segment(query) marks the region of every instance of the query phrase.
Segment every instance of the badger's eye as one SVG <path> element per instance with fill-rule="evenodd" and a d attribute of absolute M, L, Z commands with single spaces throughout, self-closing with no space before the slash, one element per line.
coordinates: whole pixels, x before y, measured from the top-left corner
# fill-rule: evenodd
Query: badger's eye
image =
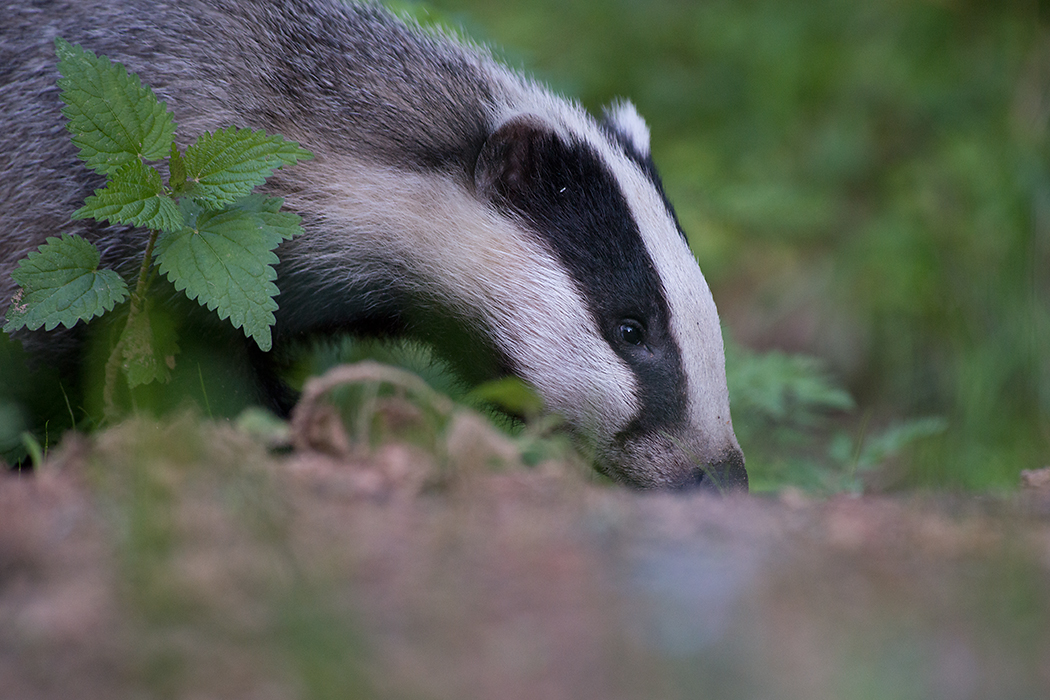
<path fill-rule="evenodd" d="M 623 320 L 618 327 L 618 333 L 621 340 L 628 344 L 639 346 L 645 343 L 645 333 L 643 327 L 638 322 L 631 320 Z"/>

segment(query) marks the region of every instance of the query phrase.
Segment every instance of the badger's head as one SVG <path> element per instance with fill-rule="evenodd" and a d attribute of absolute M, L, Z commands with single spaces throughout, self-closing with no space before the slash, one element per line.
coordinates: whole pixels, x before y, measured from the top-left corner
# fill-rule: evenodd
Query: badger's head
<path fill-rule="evenodd" d="M 600 124 L 583 117 L 524 112 L 505 116 L 483 146 L 474 173 L 476 195 L 500 212 L 536 247 L 529 265 L 496 260 L 513 292 L 490 317 L 496 339 L 517 373 L 535 386 L 550 408 L 564 415 L 576 432 L 594 446 L 598 467 L 617 480 L 641 487 L 747 488 L 744 459 L 732 427 L 725 372 L 723 342 L 714 301 L 658 178 L 650 154 L 648 129 L 634 107 L 625 102 L 611 107 Z"/>

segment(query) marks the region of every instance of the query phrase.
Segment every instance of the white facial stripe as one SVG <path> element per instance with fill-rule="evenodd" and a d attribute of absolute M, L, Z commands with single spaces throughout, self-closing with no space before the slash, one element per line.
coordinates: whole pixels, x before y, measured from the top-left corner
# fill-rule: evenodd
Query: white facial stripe
<path fill-rule="evenodd" d="M 689 408 L 694 425 L 716 440 L 727 435 L 734 441 L 730 418 L 724 364 L 724 349 L 718 315 L 710 289 L 689 247 L 678 231 L 662 199 L 644 176 L 631 164 L 626 177 L 625 194 L 638 216 L 643 239 L 660 277 L 670 310 L 671 330 L 677 341 L 688 384 Z"/>
<path fill-rule="evenodd" d="M 549 254 L 511 222 L 481 204 L 447 176 L 397 171 L 357 159 L 331 157 L 306 164 L 298 174 L 311 180 L 304 192 L 314 189 L 324 205 L 333 228 L 331 240 L 310 242 L 315 249 L 304 253 L 322 259 L 335 276 L 342 269 L 359 267 L 362 259 L 375 258 L 377 249 L 385 249 L 387 259 L 404 261 L 414 279 L 404 281 L 429 293 L 440 292 L 448 303 L 480 317 L 494 335 L 498 346 L 512 358 L 525 379 L 535 386 L 551 410 L 561 413 L 576 425 L 595 430 L 598 440 L 608 440 L 633 417 L 637 384 L 632 372 L 605 342 L 567 274 Z M 291 206 L 305 206 L 289 197 Z"/>
<path fill-rule="evenodd" d="M 670 329 L 677 343 L 688 385 L 688 407 L 691 425 L 695 435 L 702 436 L 707 443 L 699 448 L 722 447 L 736 444 L 731 424 L 724 366 L 724 347 L 716 308 L 708 285 L 689 247 L 678 231 L 662 197 L 636 164 L 600 141 L 598 146 L 620 184 L 657 272 L 670 310 Z"/>

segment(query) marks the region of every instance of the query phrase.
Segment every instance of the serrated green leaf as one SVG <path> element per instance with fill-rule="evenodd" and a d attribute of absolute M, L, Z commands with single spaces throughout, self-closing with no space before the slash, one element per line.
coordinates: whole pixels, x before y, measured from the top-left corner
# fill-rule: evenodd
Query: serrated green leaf
<path fill-rule="evenodd" d="M 269 350 L 271 346 L 270 326 L 275 322 L 273 312 L 278 307 L 273 298 L 279 293 L 275 284 L 277 256 L 272 252 L 284 238 L 272 232 L 268 233 L 260 229 L 260 213 L 243 207 L 233 207 L 217 211 L 209 211 L 184 205 L 183 212 L 189 225 L 178 232 L 164 232 L 158 238 L 154 252 L 157 264 L 175 287 L 233 324 L 255 340 L 261 349 Z"/>
<path fill-rule="evenodd" d="M 181 229 L 183 225 L 182 216 L 176 202 L 165 194 L 161 176 L 157 170 L 136 159 L 127 163 L 114 173 L 107 186 L 86 199 L 83 207 L 74 212 L 72 219 L 93 218 L 97 220 L 137 225 L 152 229 L 174 231 Z"/>
<path fill-rule="evenodd" d="M 192 196 L 207 206 L 213 208 L 229 204 L 251 193 L 254 188 L 262 184 L 277 168 L 310 158 L 312 154 L 294 142 L 286 140 L 279 135 L 268 135 L 264 132 L 231 127 L 214 133 L 206 133 L 186 150 L 185 159 L 186 177 L 193 185 Z"/>
<path fill-rule="evenodd" d="M 283 199 L 278 197 L 268 197 L 258 194 L 254 194 L 239 200 L 228 208 L 242 210 L 256 214 L 260 232 L 275 247 L 283 240 L 288 240 L 303 233 L 300 215 L 290 212 L 281 212 L 280 209 L 283 204 Z"/>
<path fill-rule="evenodd" d="M 71 327 L 81 320 L 88 320 L 109 310 L 128 297 L 128 286 L 116 272 L 99 268 L 100 256 L 96 246 L 75 235 L 67 235 L 60 238 L 52 237 L 41 247 L 21 261 L 11 277 L 21 286 L 21 292 L 11 304 L 4 329 L 8 333 L 23 327 L 35 330 L 43 326 L 48 331 L 60 325 Z"/>
<path fill-rule="evenodd" d="M 172 115 L 148 87 L 141 84 L 137 75 L 127 72 L 124 66 L 57 37 L 54 43 L 59 60 L 58 69 L 62 76 L 57 82 L 62 91 L 60 97 L 67 106 L 61 111 L 70 120 L 68 127 L 73 134 L 73 143 L 80 148 L 80 156 L 95 172 L 110 175 L 132 160 L 159 160 L 168 155 L 176 126 Z"/>
<path fill-rule="evenodd" d="M 155 325 L 149 302 L 146 306 L 136 314 L 126 327 L 120 338 L 123 343 L 122 366 L 130 388 L 156 381 L 164 383 L 170 381 L 175 355 L 180 352 L 170 325 L 162 322 Z"/>
<path fill-rule="evenodd" d="M 183 193 L 187 185 L 185 161 L 174 141 L 171 145 L 169 160 L 169 184 L 171 188 L 177 195 Z"/>

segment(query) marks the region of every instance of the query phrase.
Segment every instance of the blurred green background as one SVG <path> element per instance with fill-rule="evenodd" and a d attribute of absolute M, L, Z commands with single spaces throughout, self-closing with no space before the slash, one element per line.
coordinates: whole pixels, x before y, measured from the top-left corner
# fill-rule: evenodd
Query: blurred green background
<path fill-rule="evenodd" d="M 633 99 L 651 126 L 655 158 L 715 296 L 731 340 L 730 375 L 734 419 L 758 486 L 795 483 L 816 488 L 859 488 L 865 468 L 882 467 L 867 480 L 889 486 L 1012 487 L 1020 470 L 1050 465 L 1050 164 L 1047 140 L 1050 99 L 1050 8 L 1034 1 L 872 0 L 665 0 L 596 2 L 588 0 L 434 0 L 424 5 L 398 3 L 416 16 L 455 26 L 595 112 L 618 95 Z"/>

